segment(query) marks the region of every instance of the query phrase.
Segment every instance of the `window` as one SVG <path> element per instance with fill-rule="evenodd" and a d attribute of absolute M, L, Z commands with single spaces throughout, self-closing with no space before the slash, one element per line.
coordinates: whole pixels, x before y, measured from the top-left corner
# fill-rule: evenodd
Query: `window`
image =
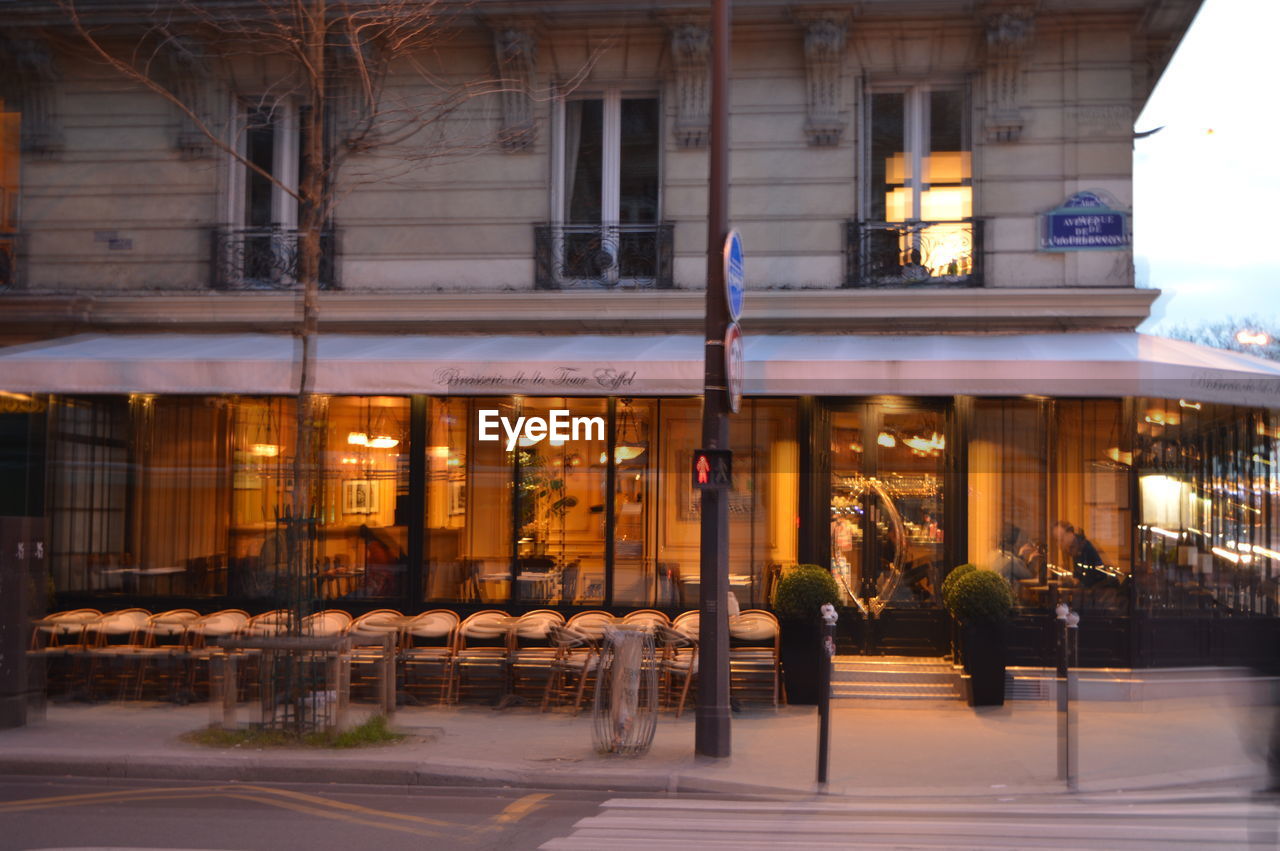
<path fill-rule="evenodd" d="M 659 224 L 659 163 L 660 117 L 658 101 L 654 97 L 633 96 L 612 88 L 602 96 L 569 100 L 564 104 L 559 187 L 555 208 L 561 239 L 557 286 L 578 279 L 605 285 L 641 285 L 660 277 L 663 229 Z"/>
<path fill-rule="evenodd" d="M 870 91 L 868 98 L 868 154 L 864 225 L 865 255 L 872 266 L 863 275 L 912 283 L 932 279 L 957 280 L 973 273 L 972 172 L 967 99 L 962 89 L 918 86 Z"/>
<path fill-rule="evenodd" d="M 215 285 L 221 288 L 265 288 L 289 286 L 297 281 L 297 265 L 299 208 L 296 193 L 309 167 L 305 159 L 310 108 L 282 99 L 254 98 L 240 102 L 237 113 L 236 146 L 241 159 L 232 158 L 225 227 L 218 237 Z M 320 277 L 322 286 L 332 286 L 332 239 L 326 231 L 321 237 Z"/>

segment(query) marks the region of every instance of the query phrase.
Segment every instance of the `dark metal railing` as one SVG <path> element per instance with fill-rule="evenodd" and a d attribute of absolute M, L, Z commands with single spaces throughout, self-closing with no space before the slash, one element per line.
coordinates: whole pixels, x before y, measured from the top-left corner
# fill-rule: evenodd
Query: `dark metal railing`
<path fill-rule="evenodd" d="M 669 288 L 673 286 L 673 225 L 669 223 L 631 225 L 536 225 L 534 230 L 535 250 L 535 289 L 598 288 Z"/>
<path fill-rule="evenodd" d="M 216 289 L 290 289 L 298 286 L 298 230 L 273 227 L 214 230 L 212 242 L 212 287 Z M 336 289 L 338 285 L 335 272 L 335 233 L 331 228 L 321 232 L 320 243 L 319 281 L 321 289 Z"/>
<path fill-rule="evenodd" d="M 876 222 L 853 220 L 846 222 L 845 271 L 844 287 L 930 287 L 982 285 L 983 221 L 975 219 L 951 221 Z"/>

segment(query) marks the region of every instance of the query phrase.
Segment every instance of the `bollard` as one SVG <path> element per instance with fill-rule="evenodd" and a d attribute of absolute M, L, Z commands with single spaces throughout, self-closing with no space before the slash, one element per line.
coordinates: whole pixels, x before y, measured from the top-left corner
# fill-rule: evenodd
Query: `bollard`
<path fill-rule="evenodd" d="M 824 604 L 821 608 L 823 623 L 822 631 L 823 637 L 819 670 L 818 710 L 819 714 L 819 740 L 817 778 L 819 784 L 827 784 L 830 737 L 830 703 L 833 656 L 835 652 L 835 626 L 838 616 L 832 604 Z"/>
<path fill-rule="evenodd" d="M 1059 740 L 1058 745 L 1058 778 L 1065 781 L 1070 791 L 1076 791 L 1078 782 L 1078 721 L 1076 704 L 1078 700 L 1078 675 L 1073 669 L 1078 663 L 1078 633 L 1079 615 L 1061 602 L 1055 609 L 1057 630 L 1057 701 Z"/>
<path fill-rule="evenodd" d="M 1067 678 L 1068 700 L 1067 723 L 1068 730 L 1067 745 L 1067 786 L 1070 791 L 1077 791 L 1079 770 L 1078 683 L 1078 626 L 1080 618 L 1078 613 L 1072 611 L 1066 617 L 1067 643 L 1067 659 L 1068 667 Z"/>

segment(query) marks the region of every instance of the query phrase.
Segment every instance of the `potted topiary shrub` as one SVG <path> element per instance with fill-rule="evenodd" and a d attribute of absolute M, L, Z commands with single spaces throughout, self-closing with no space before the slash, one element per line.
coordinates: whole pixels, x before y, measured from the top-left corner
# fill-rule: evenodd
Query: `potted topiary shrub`
<path fill-rule="evenodd" d="M 818 686 L 819 666 L 823 649 L 820 610 L 823 604 L 837 604 L 839 600 L 838 586 L 830 571 L 819 565 L 807 564 L 785 568 L 778 580 L 771 602 L 772 608 L 779 619 L 781 631 L 781 659 L 788 703 L 815 705 L 818 700 Z"/>
<path fill-rule="evenodd" d="M 952 609 L 951 596 L 955 587 L 960 578 L 978 568 L 969 562 L 953 568 L 946 576 L 941 584 L 940 595 L 944 607 L 949 613 Z M 953 662 L 962 664 L 963 658 L 958 623 L 953 617 L 951 621 L 950 638 Z"/>
<path fill-rule="evenodd" d="M 972 570 L 955 580 L 947 605 L 953 617 L 959 622 L 964 666 L 970 678 L 969 704 L 973 706 L 1003 706 L 1006 658 L 1005 637 L 1008 618 L 1013 608 L 1013 598 L 1007 580 L 993 571 Z"/>

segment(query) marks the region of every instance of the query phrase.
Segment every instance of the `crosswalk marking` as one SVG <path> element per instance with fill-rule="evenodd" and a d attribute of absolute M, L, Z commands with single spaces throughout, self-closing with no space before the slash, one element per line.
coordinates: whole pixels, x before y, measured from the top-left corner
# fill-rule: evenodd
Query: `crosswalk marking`
<path fill-rule="evenodd" d="M 543 851 L 573 851 L 606 847 L 614 851 L 692 848 L 705 849 L 823 848 L 900 849 L 1036 848 L 1179 849 L 1276 847 L 1279 812 L 1273 803 L 1226 797 L 1215 800 L 1104 799 L 1071 797 L 1048 801 L 999 804 L 984 802 L 787 801 L 680 799 L 612 799 L 602 804 L 599 813 L 579 820 L 570 835 L 545 842 Z"/>

